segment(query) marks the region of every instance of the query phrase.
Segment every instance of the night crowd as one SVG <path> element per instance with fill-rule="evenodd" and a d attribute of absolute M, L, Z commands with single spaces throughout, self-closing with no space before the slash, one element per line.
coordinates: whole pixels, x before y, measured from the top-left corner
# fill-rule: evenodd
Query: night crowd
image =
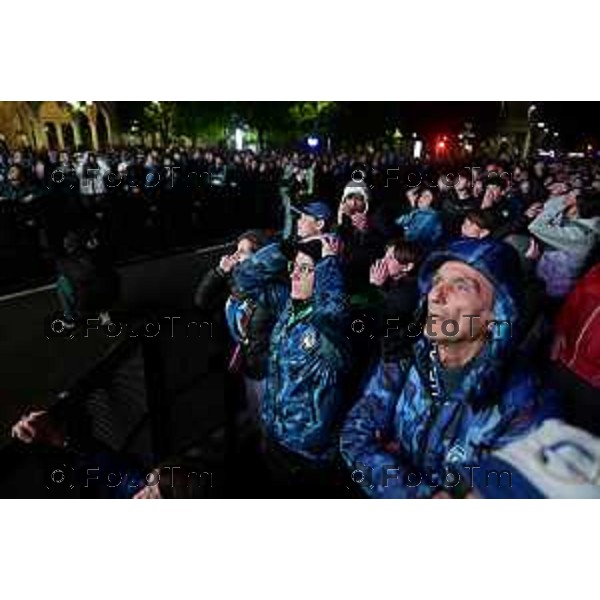
<path fill-rule="evenodd" d="M 3 262 L 18 254 L 19 269 L 34 268 L 40 257 L 56 268 L 66 323 L 85 313 L 101 312 L 106 320 L 119 293 L 113 265 L 133 254 L 237 236 L 236 247 L 203 275 L 193 294 L 197 310 L 208 315 L 223 313 L 231 341 L 226 370 L 243 383 L 244 402 L 237 416 L 242 449 L 219 467 L 224 495 L 405 498 L 600 497 L 600 164 L 594 160 L 482 161 L 480 167 L 408 160 L 389 149 L 359 148 L 350 153 L 268 152 L 263 153 L 172 149 L 141 152 L 133 149 L 74 159 L 65 151 L 38 156 L 17 152 L 0 157 L 0 236 Z M 30 413 L 13 426 L 13 435 L 25 442 L 43 439 L 59 445 L 65 442 L 56 432 L 49 436 L 43 413 Z M 164 477 L 158 485 L 141 485 L 134 495 L 139 498 L 191 495 L 189 485 Z M 89 281 L 103 282 L 89 291 Z"/>

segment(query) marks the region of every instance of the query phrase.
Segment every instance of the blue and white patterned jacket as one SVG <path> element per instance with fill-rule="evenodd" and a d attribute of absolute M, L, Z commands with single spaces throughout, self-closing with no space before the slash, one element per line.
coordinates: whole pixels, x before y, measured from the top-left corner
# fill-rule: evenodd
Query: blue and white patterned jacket
<path fill-rule="evenodd" d="M 513 338 L 503 326 L 501 335 L 487 341 L 481 354 L 465 372 L 462 380 L 452 393 L 446 393 L 440 374 L 442 368 L 433 341 L 424 337 L 415 344 L 414 356 L 399 362 L 378 365 L 360 399 L 350 412 L 341 431 L 340 450 L 354 481 L 362 486 L 368 496 L 381 498 L 411 498 L 428 497 L 445 484 L 450 488 L 458 483 L 455 474 L 457 467 L 475 466 L 482 455 L 505 444 L 526 433 L 551 413 L 545 402 L 549 396 L 542 390 L 533 374 L 523 365 L 509 359 Z M 494 316 L 498 320 L 519 321 L 516 299 L 518 280 L 518 258 L 510 253 L 504 243 L 476 240 L 462 240 L 451 245 L 447 251 L 433 254 L 421 270 L 420 288 L 425 296 L 435 269 L 446 260 L 461 260 L 483 272 L 495 286 Z"/>
<path fill-rule="evenodd" d="M 406 214 L 401 216 L 396 220 L 396 224 L 404 229 L 404 236 L 406 240 L 417 243 L 429 248 L 434 246 L 442 241 L 443 233 L 443 225 L 441 217 L 437 211 L 431 208 L 417 208 Z"/>
<path fill-rule="evenodd" d="M 344 291 L 343 278 L 338 257 L 328 256 L 318 262 L 315 271 L 315 287 L 311 300 L 301 310 L 294 310 L 293 302 L 289 297 L 289 287 L 276 278 L 287 261 L 277 244 L 262 249 L 242 264 L 234 275 L 238 287 L 258 300 L 266 295 L 277 299 L 279 306 L 279 317 L 272 333 L 265 394 L 262 403 L 262 418 L 267 432 L 276 441 L 291 451 L 315 462 L 327 462 L 335 456 L 337 445 L 337 434 L 342 412 L 342 377 L 348 366 L 348 342 L 346 336 L 347 301 Z"/>

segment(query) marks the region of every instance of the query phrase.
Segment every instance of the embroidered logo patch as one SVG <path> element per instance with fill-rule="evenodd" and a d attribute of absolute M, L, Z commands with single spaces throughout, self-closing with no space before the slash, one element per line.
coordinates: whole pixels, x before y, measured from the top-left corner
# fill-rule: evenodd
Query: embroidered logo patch
<path fill-rule="evenodd" d="M 463 462 L 466 458 L 466 451 L 461 445 L 457 444 L 452 447 L 446 454 L 446 463 L 450 464 Z"/>
<path fill-rule="evenodd" d="M 302 337 L 301 344 L 302 348 L 306 351 L 309 351 L 314 348 L 317 342 L 316 335 L 314 331 L 309 331 Z"/>

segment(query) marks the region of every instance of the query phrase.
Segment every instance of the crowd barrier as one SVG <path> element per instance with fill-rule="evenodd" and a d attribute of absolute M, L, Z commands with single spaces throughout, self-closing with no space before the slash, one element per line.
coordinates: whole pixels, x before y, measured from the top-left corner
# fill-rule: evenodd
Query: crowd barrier
<path fill-rule="evenodd" d="M 50 399 L 48 412 L 53 421 L 66 426 L 68 442 L 65 450 L 13 441 L 0 450 L 0 497 L 97 497 L 96 490 L 74 475 L 74 462 L 80 462 L 84 456 L 108 456 L 139 473 L 144 473 L 157 464 L 193 445 L 199 445 L 216 432 L 226 429 L 228 424 L 225 374 L 211 373 L 211 365 L 222 359 L 222 340 L 215 338 L 211 323 L 191 312 L 181 312 L 175 320 L 171 311 L 172 326 L 162 327 L 157 334 L 156 324 L 162 315 L 146 316 L 135 323 L 126 336 L 118 336 L 114 345 L 87 371 L 81 374 L 69 388 L 58 392 Z M 66 473 L 67 481 L 59 481 L 62 473 Z"/>

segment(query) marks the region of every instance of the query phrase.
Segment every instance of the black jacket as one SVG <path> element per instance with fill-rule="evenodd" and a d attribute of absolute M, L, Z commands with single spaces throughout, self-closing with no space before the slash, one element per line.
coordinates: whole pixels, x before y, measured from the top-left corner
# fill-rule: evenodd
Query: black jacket
<path fill-rule="evenodd" d="M 351 295 L 365 291 L 369 286 L 369 270 L 374 261 L 382 256 L 385 245 L 385 239 L 371 226 L 365 231 L 360 231 L 354 228 L 348 217 L 344 217 L 343 223 L 336 228 L 336 232 L 342 241 L 343 249 L 344 273 L 347 293 Z"/>
<path fill-rule="evenodd" d="M 266 368 L 268 357 L 270 337 L 275 321 L 275 316 L 269 308 L 260 304 L 246 299 L 251 303 L 251 312 L 246 331 L 246 338 L 241 347 L 243 361 L 241 369 L 245 375 L 254 379 L 263 379 L 266 375 Z M 217 311 L 223 310 L 229 296 L 242 297 L 234 286 L 232 277 L 217 267 L 208 271 L 197 286 L 194 297 L 194 305 L 203 311 L 213 314 Z"/>
<path fill-rule="evenodd" d="M 472 196 L 462 200 L 458 198 L 455 192 L 451 191 L 442 201 L 442 208 L 441 212 L 446 236 L 452 239 L 461 236 L 461 232 L 462 224 L 466 215 L 469 211 L 478 209 L 480 205 L 480 201 Z"/>
<path fill-rule="evenodd" d="M 380 289 L 381 304 L 379 324 L 380 336 L 382 343 L 382 356 L 385 362 L 393 362 L 410 354 L 414 342 L 419 338 L 417 334 L 419 327 L 416 311 L 419 300 L 419 293 L 416 277 L 406 277 L 397 282 L 388 283 Z"/>

